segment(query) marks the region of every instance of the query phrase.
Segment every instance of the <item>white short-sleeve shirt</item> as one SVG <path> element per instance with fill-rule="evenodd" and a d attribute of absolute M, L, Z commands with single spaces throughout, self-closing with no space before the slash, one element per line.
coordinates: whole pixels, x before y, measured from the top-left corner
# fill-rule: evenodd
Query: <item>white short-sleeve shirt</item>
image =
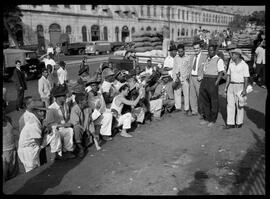
<path fill-rule="evenodd" d="M 256 64 L 265 64 L 265 49 L 260 46 L 258 47 L 257 48 L 255 52 L 257 56 Z"/>
<path fill-rule="evenodd" d="M 241 62 L 237 65 L 236 66 L 235 62 L 230 62 L 229 68 L 228 69 L 227 74 L 230 75 L 231 78 L 231 82 L 244 82 L 244 77 L 250 77 L 249 71 L 249 67 L 242 59 Z"/>

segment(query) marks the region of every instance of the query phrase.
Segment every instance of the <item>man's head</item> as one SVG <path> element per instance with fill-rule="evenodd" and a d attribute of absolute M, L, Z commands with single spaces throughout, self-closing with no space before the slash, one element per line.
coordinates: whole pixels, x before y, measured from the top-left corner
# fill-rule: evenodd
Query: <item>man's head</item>
<path fill-rule="evenodd" d="M 179 56 L 182 57 L 185 55 L 185 48 L 183 44 L 179 44 L 177 47 Z"/>
<path fill-rule="evenodd" d="M 48 74 L 50 74 L 52 71 L 52 65 L 50 64 L 48 64 L 47 67 Z"/>
<path fill-rule="evenodd" d="M 65 68 L 66 64 L 64 61 L 60 61 L 59 64 L 60 67 Z"/>
<path fill-rule="evenodd" d="M 65 86 L 59 85 L 55 87 L 54 86 L 52 93 L 55 98 L 57 103 L 60 105 L 64 105 L 64 104 L 66 101 L 67 96 L 68 92 L 67 87 Z"/>
<path fill-rule="evenodd" d="M 82 108 L 84 108 L 87 104 L 87 98 L 86 94 L 82 93 L 77 93 L 75 96 L 75 102 Z"/>
<path fill-rule="evenodd" d="M 42 71 L 42 77 L 43 75 L 46 79 L 48 76 L 48 70 L 45 68 L 43 68 Z"/>
<path fill-rule="evenodd" d="M 21 66 L 21 61 L 20 60 L 16 60 L 15 63 L 16 67 L 20 68 Z"/>
<path fill-rule="evenodd" d="M 216 55 L 216 45 L 209 45 L 208 50 L 208 54 L 210 57 L 211 58 Z"/>
<path fill-rule="evenodd" d="M 148 59 L 147 62 L 147 68 L 151 68 L 152 66 L 152 64 L 151 59 Z"/>
<path fill-rule="evenodd" d="M 238 49 L 235 49 L 231 51 L 232 55 L 232 59 L 235 63 L 236 62 L 241 60 L 242 53 L 242 50 L 237 48 Z"/>
<path fill-rule="evenodd" d="M 140 74 L 141 70 L 139 65 L 138 64 L 135 68 L 136 73 L 137 75 Z"/>
<path fill-rule="evenodd" d="M 123 96 L 127 96 L 129 91 L 129 86 L 126 84 L 124 84 L 124 85 L 120 87 L 119 91 L 122 95 L 123 93 Z"/>
<path fill-rule="evenodd" d="M 49 59 L 53 59 L 53 54 L 51 53 L 49 53 L 48 56 Z"/>
<path fill-rule="evenodd" d="M 40 100 L 33 100 L 31 110 L 32 114 L 33 112 L 37 118 L 42 121 L 45 117 L 46 113 L 46 109 L 44 104 L 45 103 Z"/>
<path fill-rule="evenodd" d="M 201 45 L 199 41 L 197 41 L 193 43 L 193 48 L 195 52 L 196 55 L 199 55 L 201 51 Z"/>
<path fill-rule="evenodd" d="M 173 46 L 170 46 L 169 50 L 170 54 L 171 57 L 175 57 L 177 53 L 177 49 L 175 45 L 171 45 Z"/>
<path fill-rule="evenodd" d="M 31 110 L 32 104 L 33 104 L 33 100 L 32 96 L 26 96 L 24 99 L 24 103 L 26 107 L 26 108 L 28 111 Z"/>

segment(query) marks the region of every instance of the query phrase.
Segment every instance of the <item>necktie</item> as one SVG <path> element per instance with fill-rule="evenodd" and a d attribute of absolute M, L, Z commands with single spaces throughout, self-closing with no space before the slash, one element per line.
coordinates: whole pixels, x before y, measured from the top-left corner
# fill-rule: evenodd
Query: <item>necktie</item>
<path fill-rule="evenodd" d="M 193 70 L 196 71 L 196 67 L 197 59 L 197 54 L 195 57 L 194 65 L 193 66 Z"/>

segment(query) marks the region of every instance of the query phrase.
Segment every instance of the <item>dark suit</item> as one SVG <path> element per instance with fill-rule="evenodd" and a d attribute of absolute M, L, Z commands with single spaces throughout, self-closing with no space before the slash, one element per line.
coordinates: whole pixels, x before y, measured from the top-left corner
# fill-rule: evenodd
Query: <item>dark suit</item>
<path fill-rule="evenodd" d="M 13 80 L 15 84 L 15 87 L 17 91 L 17 97 L 16 104 L 16 108 L 23 108 L 24 91 L 28 89 L 27 88 L 25 77 L 25 76 L 24 72 L 16 68 L 15 69 L 13 75 Z"/>

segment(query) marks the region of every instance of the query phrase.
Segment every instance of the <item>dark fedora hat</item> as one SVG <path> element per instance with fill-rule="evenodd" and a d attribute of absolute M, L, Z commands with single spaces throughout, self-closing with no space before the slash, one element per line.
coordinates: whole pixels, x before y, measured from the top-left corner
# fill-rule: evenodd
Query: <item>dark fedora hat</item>
<path fill-rule="evenodd" d="M 58 85 L 59 86 L 55 86 L 52 91 L 52 95 L 55 97 L 57 97 L 66 96 L 68 92 L 68 90 L 66 86 Z"/>
<path fill-rule="evenodd" d="M 41 110 L 46 111 L 47 110 L 44 103 L 40 100 L 35 100 L 37 99 L 33 100 L 32 104 L 31 109 L 37 110 Z"/>
<path fill-rule="evenodd" d="M 169 51 L 173 51 L 173 50 L 177 51 L 177 47 L 175 45 L 171 45 L 169 49 Z"/>
<path fill-rule="evenodd" d="M 88 86 L 92 84 L 99 84 L 101 82 L 100 79 L 96 78 L 98 77 L 93 76 L 93 78 L 92 76 L 86 84 L 86 86 Z"/>
<path fill-rule="evenodd" d="M 80 93 L 84 93 L 85 91 L 84 85 L 80 84 L 76 83 L 78 84 L 76 84 L 71 88 L 71 92 L 74 94 Z"/>

